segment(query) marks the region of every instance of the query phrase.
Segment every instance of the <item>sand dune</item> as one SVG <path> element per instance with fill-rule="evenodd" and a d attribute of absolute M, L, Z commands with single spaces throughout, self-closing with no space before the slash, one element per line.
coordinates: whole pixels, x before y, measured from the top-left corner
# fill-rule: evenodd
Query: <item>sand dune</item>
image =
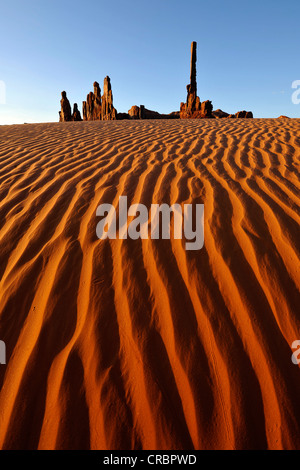
<path fill-rule="evenodd" d="M 300 369 L 291 362 L 291 342 L 300 338 L 299 193 L 300 120 L 221 120 L 119 121 L 4 126 L 0 129 L 0 336 L 7 346 L 7 366 L 0 365 L 0 448 L 7 449 L 300 449 Z M 116 204 L 120 195 L 127 195 L 130 203 L 205 203 L 205 245 L 200 251 L 185 251 L 182 240 L 99 240 L 96 236 L 96 207 L 103 202 Z"/>

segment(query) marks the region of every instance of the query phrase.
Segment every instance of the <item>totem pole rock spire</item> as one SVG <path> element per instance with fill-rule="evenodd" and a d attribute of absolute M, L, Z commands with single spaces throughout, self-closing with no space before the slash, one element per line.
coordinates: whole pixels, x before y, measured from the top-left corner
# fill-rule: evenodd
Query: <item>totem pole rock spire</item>
<path fill-rule="evenodd" d="M 199 111 L 201 103 L 199 97 L 197 97 L 197 90 L 196 71 L 196 67 L 197 55 L 196 53 L 197 43 L 193 41 L 191 44 L 191 51 L 190 74 L 190 83 L 187 87 L 187 92 L 186 111 L 187 115 L 192 115 L 195 111 Z"/>
<path fill-rule="evenodd" d="M 208 118 L 212 117 L 212 109 L 213 109 L 211 101 L 204 101 L 201 105 L 200 99 L 197 95 L 196 65 L 197 57 L 197 43 L 193 41 L 191 44 L 191 51 L 190 74 L 190 82 L 187 86 L 187 98 L 186 103 L 181 102 L 180 109 L 180 118 Z"/>
<path fill-rule="evenodd" d="M 191 44 L 191 54 L 190 73 L 190 92 L 194 92 L 195 94 L 196 97 L 197 95 L 197 91 L 196 72 L 196 67 L 197 55 L 196 53 L 197 43 L 193 41 Z"/>

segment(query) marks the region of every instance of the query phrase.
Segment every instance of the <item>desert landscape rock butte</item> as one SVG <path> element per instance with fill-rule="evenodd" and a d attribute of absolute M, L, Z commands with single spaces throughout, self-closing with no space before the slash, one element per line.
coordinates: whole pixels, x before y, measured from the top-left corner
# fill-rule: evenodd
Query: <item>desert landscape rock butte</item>
<path fill-rule="evenodd" d="M 197 95 L 196 64 L 197 58 L 197 44 L 194 40 L 191 45 L 190 82 L 187 86 L 187 98 L 185 103 L 181 102 L 180 107 L 180 111 L 175 111 L 169 114 L 162 114 L 152 110 L 146 109 L 144 105 L 133 105 L 127 113 L 118 113 L 113 104 L 113 97 L 109 75 L 104 78 L 104 93 L 101 99 L 101 90 L 98 82 L 94 81 L 94 92 L 90 92 L 87 96 L 86 101 L 83 101 L 82 112 L 84 121 L 103 120 L 117 120 L 132 119 L 136 120 L 151 119 L 178 119 L 195 118 L 199 119 L 226 118 L 253 118 L 253 113 L 250 111 L 240 111 L 234 114 L 227 113 L 219 109 L 214 112 L 212 102 L 208 100 L 201 102 Z M 61 101 L 60 122 L 67 121 L 82 120 L 77 118 L 78 114 L 71 114 L 71 108 L 65 91 L 61 93 L 63 97 Z"/>

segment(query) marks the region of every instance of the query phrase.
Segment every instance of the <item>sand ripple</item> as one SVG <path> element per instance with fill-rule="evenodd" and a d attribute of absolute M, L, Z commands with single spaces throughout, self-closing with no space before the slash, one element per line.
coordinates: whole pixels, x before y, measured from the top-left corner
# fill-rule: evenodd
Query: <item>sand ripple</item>
<path fill-rule="evenodd" d="M 97 122 L 4 126 L 0 129 L 0 339 L 6 341 L 8 365 L 0 367 L 0 447 L 6 449 L 193 449 L 300 448 L 300 369 L 291 363 L 291 345 L 295 339 L 300 339 L 299 296 L 299 186 L 300 120 L 183 120 L 179 121 Z M 150 207 L 151 203 L 205 203 L 205 247 L 199 251 L 185 251 L 181 240 L 97 240 L 95 231 L 97 206 L 103 202 L 117 204 L 120 195 L 127 195 L 129 204 L 140 202 Z"/>

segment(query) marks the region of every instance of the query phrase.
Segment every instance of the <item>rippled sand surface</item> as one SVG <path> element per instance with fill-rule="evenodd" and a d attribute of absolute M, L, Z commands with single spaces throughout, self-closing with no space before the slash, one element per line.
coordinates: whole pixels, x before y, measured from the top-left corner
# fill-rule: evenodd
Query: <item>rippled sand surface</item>
<path fill-rule="evenodd" d="M 291 343 L 300 337 L 299 190 L 300 120 L 227 119 L 94 122 L 0 126 L 0 338 L 7 346 L 7 365 L 0 365 L 0 447 L 4 449 L 287 449 L 300 448 L 300 369 L 291 362 Z M 203 203 L 205 208 L 205 247 L 198 251 L 185 251 L 183 240 L 99 240 L 96 235 L 96 207 L 103 202 L 118 205 L 119 195 L 127 195 L 129 204 L 141 202 L 148 207 L 153 203 Z"/>

